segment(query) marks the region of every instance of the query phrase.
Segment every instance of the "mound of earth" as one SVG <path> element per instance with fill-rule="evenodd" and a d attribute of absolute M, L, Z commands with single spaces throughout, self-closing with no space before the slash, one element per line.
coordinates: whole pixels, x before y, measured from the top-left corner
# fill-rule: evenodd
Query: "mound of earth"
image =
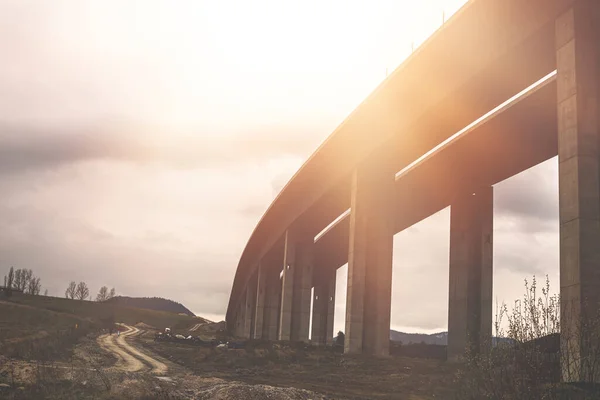
<path fill-rule="evenodd" d="M 136 328 L 148 330 L 152 330 L 156 329 L 156 328 L 150 325 L 144 323 L 144 322 L 140 322 L 134 325 Z"/>
<path fill-rule="evenodd" d="M 284 400 L 324 400 L 327 398 L 312 392 L 305 390 L 293 388 L 281 388 L 264 385 L 251 385 L 239 383 L 226 383 L 213 386 L 195 394 L 197 400 L 235 400 L 240 399 L 255 400 L 279 399 Z"/>

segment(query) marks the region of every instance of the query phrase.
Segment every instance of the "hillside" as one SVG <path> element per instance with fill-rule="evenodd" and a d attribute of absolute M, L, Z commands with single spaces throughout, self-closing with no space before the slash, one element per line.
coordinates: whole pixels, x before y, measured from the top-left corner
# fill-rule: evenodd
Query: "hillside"
<path fill-rule="evenodd" d="M 10 302 L 62 313 L 70 314 L 77 317 L 91 320 L 95 322 L 100 322 L 108 320 L 134 325 L 141 322 L 160 329 L 167 327 L 185 329 L 197 323 L 197 319 L 190 316 L 177 314 L 172 312 L 160 311 L 130 307 L 115 303 L 73 300 L 64 298 L 45 296 L 34 296 L 22 294 L 15 294 L 11 297 Z"/>
<path fill-rule="evenodd" d="M 156 297 L 148 297 L 138 298 L 123 296 L 118 296 L 105 301 L 105 303 L 128 307 L 132 307 L 157 311 L 169 312 L 179 314 L 184 314 L 191 317 L 195 317 L 194 313 L 181 304 L 172 300 Z"/>
<path fill-rule="evenodd" d="M 43 336 L 50 332 L 72 328 L 77 324 L 89 322 L 85 319 L 71 314 L 63 313 L 2 300 L 0 303 L 0 331 L 0 349 L 4 341 L 17 341 L 25 339 L 29 336 Z"/>

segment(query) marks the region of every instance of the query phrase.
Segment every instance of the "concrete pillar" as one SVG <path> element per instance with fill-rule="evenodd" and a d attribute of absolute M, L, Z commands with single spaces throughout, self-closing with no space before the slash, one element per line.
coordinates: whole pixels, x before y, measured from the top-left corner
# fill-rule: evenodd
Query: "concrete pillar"
<path fill-rule="evenodd" d="M 278 263 L 275 269 L 273 265 L 269 265 L 266 269 L 263 264 L 263 270 L 266 276 L 265 279 L 267 283 L 265 290 L 265 306 L 263 322 L 263 329 L 262 338 L 273 341 L 278 339 L 279 314 L 281 299 L 281 289 L 280 268 Z"/>
<path fill-rule="evenodd" d="M 559 176 L 561 321 L 561 359 L 563 379 L 570 382 L 579 381 L 600 381 L 597 357 L 599 353 L 598 316 L 600 297 L 600 198 L 598 131 L 598 121 L 599 51 L 600 2 L 588 0 L 574 1 L 572 7 L 556 20 L 557 85 Z"/>
<path fill-rule="evenodd" d="M 330 346 L 333 342 L 334 330 L 335 304 L 336 282 L 336 271 L 334 270 L 328 282 L 327 287 L 328 291 L 327 304 L 326 312 L 327 311 L 326 319 L 325 338 L 325 343 Z"/>
<path fill-rule="evenodd" d="M 243 327 L 244 317 L 243 313 L 244 309 L 243 306 L 244 302 L 240 302 L 240 303 L 237 308 L 235 320 L 235 326 L 234 335 L 237 337 L 241 337 L 243 334 Z"/>
<path fill-rule="evenodd" d="M 263 330 L 266 301 L 267 274 L 263 265 L 263 263 L 259 263 L 257 273 L 257 279 L 256 296 L 254 314 L 254 328 L 251 336 L 255 339 L 263 339 Z"/>
<path fill-rule="evenodd" d="M 348 275 L 345 340 L 345 353 L 362 353 L 380 356 L 389 354 L 389 335 L 390 325 L 394 208 L 393 207 L 393 191 L 395 180 L 395 173 L 386 157 L 381 158 L 359 167 L 354 172 L 352 177 Z"/>
<path fill-rule="evenodd" d="M 325 345 L 326 331 L 326 319 L 327 315 L 325 307 L 326 291 L 326 286 L 319 282 L 320 283 L 315 284 L 314 291 L 313 303 L 311 343 L 320 346 Z"/>
<path fill-rule="evenodd" d="M 245 292 L 245 296 L 243 316 L 243 327 L 241 336 L 245 338 L 250 339 L 253 331 L 254 325 L 255 304 L 256 296 L 256 274 L 250 281 L 247 287 Z"/>
<path fill-rule="evenodd" d="M 485 187 L 474 193 L 469 193 L 456 200 L 451 206 L 449 289 L 448 342 L 447 352 L 449 360 L 464 356 L 467 350 L 477 353 L 484 351 L 491 345 L 492 331 L 493 245 L 493 187 Z"/>
<path fill-rule="evenodd" d="M 230 331 L 230 332 L 233 336 L 237 336 L 238 328 L 238 315 L 237 308 L 236 308 L 233 314 L 233 318 L 232 322 L 229 327 Z"/>
<path fill-rule="evenodd" d="M 311 295 L 313 276 L 314 250 L 314 238 L 307 237 L 304 241 L 297 243 L 295 252 L 296 260 L 294 267 L 295 271 L 293 283 L 292 317 L 291 322 L 291 332 L 290 339 L 293 341 L 301 341 L 308 342 L 309 338 L 310 317 Z"/>
<path fill-rule="evenodd" d="M 287 341 L 291 339 L 291 330 L 292 312 L 293 296 L 295 269 L 295 261 L 296 243 L 290 230 L 287 230 L 285 234 L 284 254 L 283 263 L 283 272 L 281 290 L 281 301 L 279 322 L 278 339 Z"/>
<path fill-rule="evenodd" d="M 333 339 L 333 331 L 335 300 L 335 285 L 336 279 L 335 270 L 326 273 L 322 272 L 315 280 L 313 303 L 312 328 L 311 343 L 320 346 L 327 344 L 331 344 Z"/>

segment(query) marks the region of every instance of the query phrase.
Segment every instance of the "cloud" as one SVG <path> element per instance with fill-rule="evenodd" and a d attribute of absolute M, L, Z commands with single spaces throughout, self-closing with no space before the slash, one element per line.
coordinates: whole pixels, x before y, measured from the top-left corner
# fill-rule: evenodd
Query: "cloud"
<path fill-rule="evenodd" d="M 97 160 L 109 160 L 132 163 L 161 165 L 170 168 L 190 169 L 197 168 L 222 168 L 237 164 L 244 164 L 268 161 L 272 159 L 289 157 L 306 158 L 318 145 L 320 139 L 318 134 L 308 135 L 299 130 L 286 127 L 272 127 L 259 132 L 234 135 L 215 136 L 198 134 L 188 135 L 144 133 L 144 127 L 105 128 L 101 126 L 77 129 L 52 130 L 0 127 L 0 174 L 7 174 L 36 170 L 52 169 L 67 164 Z M 289 179 L 288 173 L 279 174 L 275 182 Z"/>
<path fill-rule="evenodd" d="M 522 228 L 527 228 L 528 224 L 543 230 L 548 228 L 547 224 L 558 220 L 558 161 L 555 157 L 507 180 L 496 185 L 495 212 L 502 217 L 514 217 L 523 223 Z"/>
<path fill-rule="evenodd" d="M 102 285 L 114 286 L 120 293 L 135 296 L 158 295 L 180 301 L 199 314 L 224 315 L 235 269 L 244 245 L 261 214 L 245 211 L 252 209 L 266 208 L 272 199 L 270 187 L 271 176 L 267 173 L 255 174 L 254 167 L 247 170 L 242 167 L 216 171 L 171 169 L 102 160 L 60 166 L 52 171 L 32 171 L 0 180 L 0 188 L 5 195 L 0 206 L 0 273 L 12 266 L 33 269 L 42 279 L 42 284 L 53 295 L 63 296 L 65 282 L 84 279 L 94 291 Z"/>

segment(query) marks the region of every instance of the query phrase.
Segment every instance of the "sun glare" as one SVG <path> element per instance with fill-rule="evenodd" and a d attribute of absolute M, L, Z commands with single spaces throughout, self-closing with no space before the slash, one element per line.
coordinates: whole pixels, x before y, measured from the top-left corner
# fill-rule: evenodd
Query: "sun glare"
<path fill-rule="evenodd" d="M 122 96 L 128 108 L 134 108 L 148 120 L 179 128 L 201 125 L 209 130 L 216 127 L 235 130 L 249 125 L 284 121 L 291 124 L 322 116 L 340 122 L 394 69 L 463 4 L 466 0 L 380 1 L 286 1 L 260 0 L 245 2 L 224 0 L 220 1 L 182 2 L 167 8 L 163 2 L 133 2 L 122 5 L 122 12 L 115 16 L 113 8 L 101 2 L 77 6 L 85 9 L 86 20 L 81 22 L 81 38 L 66 34 L 61 39 L 71 45 L 64 48 L 81 49 L 83 61 L 94 64 L 100 61 L 91 56 L 85 58 L 91 37 L 94 47 L 115 59 L 110 68 L 121 73 L 127 59 L 140 67 L 133 82 L 122 82 L 133 89 Z M 145 76 L 153 76 L 152 89 L 134 80 Z"/>

